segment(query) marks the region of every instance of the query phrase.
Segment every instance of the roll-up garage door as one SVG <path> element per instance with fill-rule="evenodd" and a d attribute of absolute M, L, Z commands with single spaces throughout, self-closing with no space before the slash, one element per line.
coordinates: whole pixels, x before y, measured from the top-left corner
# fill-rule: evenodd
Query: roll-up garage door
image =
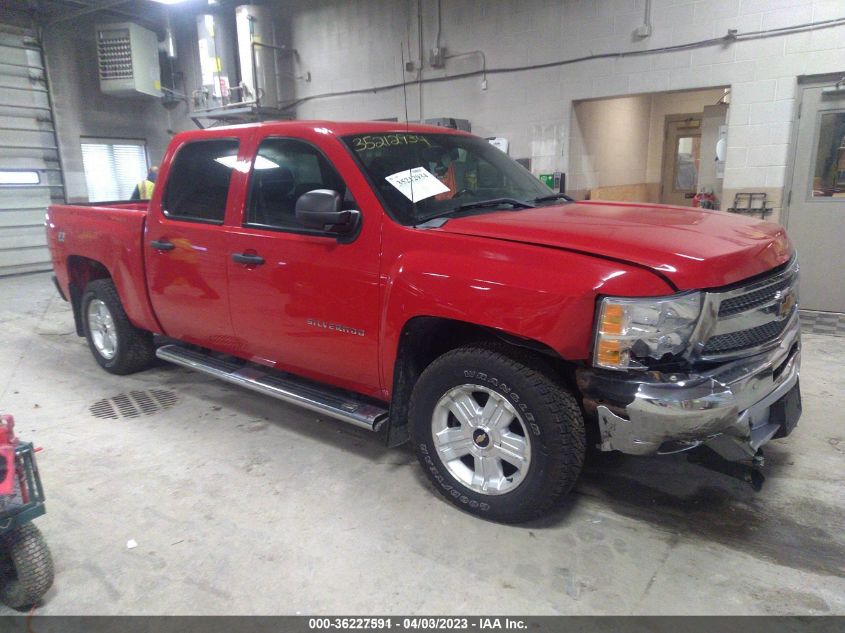
<path fill-rule="evenodd" d="M 64 201 L 61 170 L 41 48 L 34 31 L 0 23 L 0 276 L 50 269 L 50 259 L 45 239 L 44 220 L 46 208 L 50 203 Z"/>

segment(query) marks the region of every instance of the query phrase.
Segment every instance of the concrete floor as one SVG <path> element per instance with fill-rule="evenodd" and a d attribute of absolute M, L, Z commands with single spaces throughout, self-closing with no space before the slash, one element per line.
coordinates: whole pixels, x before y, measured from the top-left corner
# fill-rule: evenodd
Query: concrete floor
<path fill-rule="evenodd" d="M 453 508 L 432 491 L 408 449 L 384 449 L 376 436 L 176 367 L 163 366 L 129 377 L 111 376 L 97 367 L 83 340 L 75 336 L 70 309 L 56 294 L 47 274 L 0 279 L 0 410 L 16 415 L 19 435 L 44 447 L 39 462 L 48 497 L 48 515 L 37 520 L 53 551 L 57 580 L 38 612 L 52 614 L 388 614 L 825 614 L 845 612 L 845 338 L 805 335 L 802 379 L 805 413 L 793 437 L 768 445 L 765 490 L 758 495 L 743 484 L 687 464 L 682 456 L 649 459 L 625 458 L 589 468 L 565 506 L 547 519 L 517 528 L 477 520 Z M 91 403 L 134 389 L 167 388 L 179 396 L 176 406 L 148 417 L 115 420 L 92 417 Z"/>

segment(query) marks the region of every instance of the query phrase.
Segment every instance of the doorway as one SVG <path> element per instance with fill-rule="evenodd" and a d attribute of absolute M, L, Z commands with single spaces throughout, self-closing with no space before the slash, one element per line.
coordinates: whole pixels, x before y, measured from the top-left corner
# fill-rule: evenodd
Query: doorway
<path fill-rule="evenodd" d="M 701 138 L 702 118 L 698 115 L 668 115 L 666 119 L 660 194 L 660 203 L 682 206 L 690 206 L 697 190 L 701 158 Z"/>
<path fill-rule="evenodd" d="M 799 105 L 795 127 L 798 135 L 794 144 L 793 166 L 785 222 L 789 235 L 798 250 L 801 269 L 801 305 L 804 310 L 845 313 L 845 260 L 842 256 L 842 246 L 845 241 L 845 78 L 838 77 L 830 81 L 799 84 Z"/>
<path fill-rule="evenodd" d="M 728 109 L 725 86 L 702 89 L 642 94 L 586 100 L 574 102 L 573 108 L 567 193 L 578 199 L 622 201 L 692 205 L 695 192 L 704 189 L 720 198 L 724 163 L 716 160 L 716 148 L 725 126 Z M 671 174 L 664 189 L 668 199 L 660 194 L 665 171 Z M 667 139 L 667 120 L 673 127 L 671 142 Z"/>

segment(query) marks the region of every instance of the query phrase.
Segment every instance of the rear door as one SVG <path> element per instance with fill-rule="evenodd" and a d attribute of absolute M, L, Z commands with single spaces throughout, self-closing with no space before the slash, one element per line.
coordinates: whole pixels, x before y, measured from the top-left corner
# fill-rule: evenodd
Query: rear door
<path fill-rule="evenodd" d="M 233 169 L 237 166 L 239 143 L 237 139 L 223 137 L 187 142 L 177 147 L 175 155 L 165 160 L 168 170 L 159 177 L 166 183 L 162 191 L 156 188 L 151 203 L 144 240 L 150 298 L 157 317 L 168 336 L 218 350 L 231 351 L 233 334 L 228 302 L 227 260 L 229 253 L 224 222 L 229 201 Z"/>
<path fill-rule="evenodd" d="M 789 236 L 797 248 L 801 267 L 800 303 L 803 309 L 818 311 L 845 313 L 845 261 L 841 256 L 845 231 L 845 83 L 837 87 L 831 83 L 801 86 L 800 105 L 791 189 L 788 195 L 788 214 L 784 220 Z"/>
<path fill-rule="evenodd" d="M 234 333 L 253 361 L 375 396 L 380 388 L 378 368 L 379 279 L 378 275 L 381 209 L 359 207 L 356 200 L 373 199 L 366 191 L 355 191 L 346 184 L 361 187 L 363 182 L 348 183 L 339 175 L 344 170 L 357 169 L 335 139 L 276 137 L 265 136 L 260 130 L 255 140 L 257 155 L 252 165 L 242 219 L 238 228 L 232 226 L 228 261 L 231 315 Z M 331 189 L 340 192 L 346 208 L 358 208 L 363 216 L 359 234 L 343 241 L 320 231 L 308 230 L 297 223 L 294 212 L 297 197 L 313 189 Z"/>

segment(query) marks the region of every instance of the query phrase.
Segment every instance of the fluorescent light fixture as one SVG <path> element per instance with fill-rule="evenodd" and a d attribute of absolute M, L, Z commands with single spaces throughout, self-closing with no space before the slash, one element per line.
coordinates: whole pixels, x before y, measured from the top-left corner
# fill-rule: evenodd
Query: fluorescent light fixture
<path fill-rule="evenodd" d="M 226 167 L 230 168 L 234 168 L 237 162 L 237 156 L 233 155 L 224 156 L 213 159 L 220 164 Z"/>
<path fill-rule="evenodd" d="M 256 157 L 254 164 L 254 169 L 262 170 L 265 169 L 272 169 L 280 167 L 278 164 L 260 155 Z"/>
<path fill-rule="evenodd" d="M 257 156 L 254 162 L 254 169 L 261 170 L 279 168 L 278 164 L 262 156 Z M 216 158 L 215 161 L 229 168 L 235 168 L 237 161 L 237 157 L 233 155 L 228 156 L 224 156 Z"/>
<path fill-rule="evenodd" d="M 0 185 L 36 185 L 40 183 L 40 177 L 37 171 L 5 170 L 0 170 Z"/>
<path fill-rule="evenodd" d="M 185 0 L 151 0 L 153 1 L 161 4 L 168 5 L 178 4 L 187 1 Z"/>

